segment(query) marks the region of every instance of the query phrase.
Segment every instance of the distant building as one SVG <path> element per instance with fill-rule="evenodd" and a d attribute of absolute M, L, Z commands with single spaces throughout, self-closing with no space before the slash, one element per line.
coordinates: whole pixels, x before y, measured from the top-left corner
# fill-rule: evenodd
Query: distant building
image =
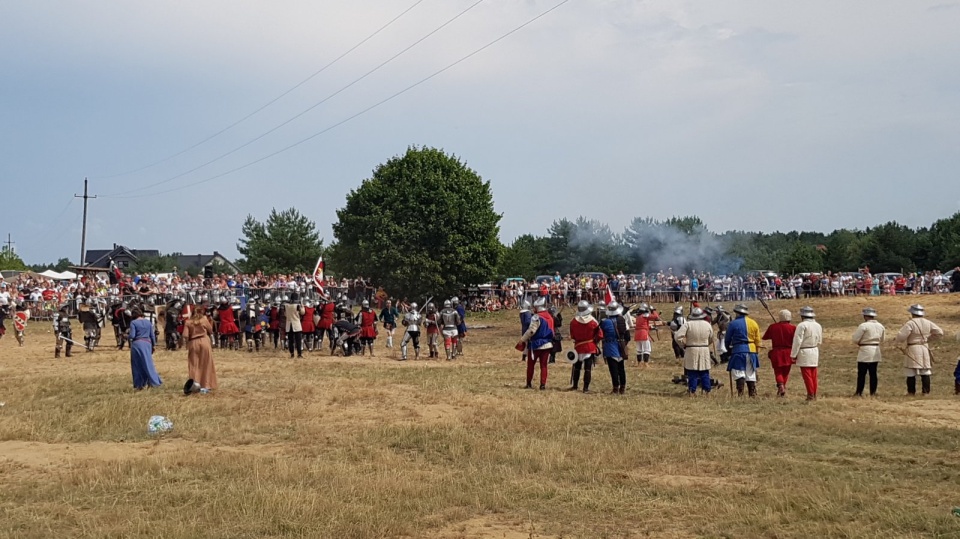
<path fill-rule="evenodd" d="M 234 274 L 239 273 L 239 268 L 232 262 L 215 250 L 213 254 L 207 255 L 200 254 L 194 255 L 177 255 L 177 269 L 180 271 L 186 271 L 191 274 L 197 274 L 209 266 L 212 268 L 212 272 L 217 274 L 222 273 Z"/>
<path fill-rule="evenodd" d="M 128 268 L 133 266 L 142 259 L 157 258 L 161 256 L 159 250 L 140 250 L 130 249 L 122 245 L 114 244 L 113 249 L 109 250 L 88 250 L 85 255 L 85 266 L 104 268 L 109 267 L 111 259 L 122 269 Z"/>

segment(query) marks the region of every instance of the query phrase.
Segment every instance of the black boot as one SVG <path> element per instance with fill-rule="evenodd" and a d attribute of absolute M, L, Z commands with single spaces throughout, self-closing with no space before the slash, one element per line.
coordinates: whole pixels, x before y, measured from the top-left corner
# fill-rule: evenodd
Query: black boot
<path fill-rule="evenodd" d="M 907 377 L 906 379 L 907 391 L 908 395 L 916 395 L 916 377 Z"/>
<path fill-rule="evenodd" d="M 72 343 L 68 342 L 67 341 L 65 348 L 65 356 L 69 358 L 69 357 L 73 357 L 71 352 L 72 348 Z"/>
<path fill-rule="evenodd" d="M 955 395 L 960 395 L 960 381 L 955 381 Z"/>
<path fill-rule="evenodd" d="M 922 394 L 926 395 L 930 394 L 931 388 L 931 375 L 921 375 Z"/>
<path fill-rule="evenodd" d="M 591 381 L 592 375 L 592 369 L 585 369 L 583 377 L 583 392 L 588 394 L 589 390 L 589 386 Z"/>
<path fill-rule="evenodd" d="M 748 381 L 746 383 L 749 397 L 756 397 L 757 395 L 756 382 Z"/>
<path fill-rule="evenodd" d="M 55 349 L 55 358 L 60 358 L 61 353 L 61 349 L 58 347 L 56 348 Z"/>
<path fill-rule="evenodd" d="M 577 390 L 579 385 L 580 376 L 582 367 L 582 362 L 578 362 L 573 365 L 571 376 L 571 387 L 567 390 Z"/>
<path fill-rule="evenodd" d="M 740 397 L 742 397 L 744 393 L 745 380 L 741 378 L 735 381 L 736 384 L 737 394 Z"/>

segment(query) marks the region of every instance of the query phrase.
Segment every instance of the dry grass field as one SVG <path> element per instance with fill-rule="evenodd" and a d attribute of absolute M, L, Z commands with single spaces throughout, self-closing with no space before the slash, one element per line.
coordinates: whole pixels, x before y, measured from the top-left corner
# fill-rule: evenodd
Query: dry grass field
<path fill-rule="evenodd" d="M 563 392 L 571 370 L 565 363 L 552 366 L 547 392 L 523 390 L 523 367 L 512 347 L 519 331 L 515 312 L 469 320 L 492 328 L 472 330 L 465 357 L 454 361 L 394 361 L 389 358 L 330 358 L 324 353 L 293 361 L 281 353 L 215 352 L 221 388 L 212 395 L 182 396 L 186 354 L 157 351 L 156 362 L 165 386 L 141 392 L 132 391 L 128 353 L 105 349 L 55 361 L 49 324 L 32 322 L 24 349 L 8 334 L 0 344 L 0 536 L 21 538 L 110 537 L 220 538 L 301 537 L 360 538 L 386 537 L 541 538 L 578 537 L 960 537 L 960 519 L 950 514 L 960 500 L 960 397 L 953 396 L 953 371 L 960 348 L 960 295 L 924 298 L 929 314 L 950 336 L 935 346 L 936 362 L 932 396 L 906 398 L 900 356 L 892 345 L 885 346 L 878 398 L 853 399 L 856 349 L 848 340 L 867 301 L 878 308 L 891 336 L 907 318 L 906 308 L 915 298 L 838 299 L 815 302 L 827 338 L 821 363 L 821 400 L 807 404 L 799 372 L 792 373 L 789 399 L 777 400 L 768 361 L 764 358 L 758 400 L 732 398 L 727 386 L 706 398 L 689 398 L 669 378 L 679 373 L 667 340 L 654 344 L 654 365 L 642 372 L 631 359 L 626 396 L 608 395 L 611 380 L 602 362 L 595 370 L 593 395 Z M 155 413 L 172 418 L 176 429 L 160 439 L 146 434 L 146 420 Z M 770 317 L 756 305 L 755 317 L 765 328 Z M 800 302 L 777 302 L 797 312 Z"/>

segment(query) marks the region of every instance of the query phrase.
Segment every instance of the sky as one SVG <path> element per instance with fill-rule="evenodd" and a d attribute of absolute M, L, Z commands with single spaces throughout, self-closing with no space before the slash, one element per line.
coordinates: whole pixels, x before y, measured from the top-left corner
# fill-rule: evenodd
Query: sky
<path fill-rule="evenodd" d="M 271 209 L 295 207 L 315 221 L 327 245 L 333 240 L 331 227 L 346 198 L 375 168 L 413 145 L 437 147 L 457 156 L 491 184 L 505 244 L 524 233 L 543 234 L 555 219 L 585 216 L 621 230 L 635 217 L 700 216 L 711 230 L 828 230 L 871 227 L 892 220 L 916 228 L 960 210 L 960 1 L 810 0 L 804 2 L 713 0 L 352 0 L 348 2 L 215 0 L 166 2 L 0 0 L 0 234 L 28 264 L 80 259 L 83 179 L 90 184 L 87 249 L 127 247 L 189 254 L 219 252 L 233 258 L 245 216 L 265 219 Z M 402 91 L 462 59 L 459 63 L 407 91 Z"/>

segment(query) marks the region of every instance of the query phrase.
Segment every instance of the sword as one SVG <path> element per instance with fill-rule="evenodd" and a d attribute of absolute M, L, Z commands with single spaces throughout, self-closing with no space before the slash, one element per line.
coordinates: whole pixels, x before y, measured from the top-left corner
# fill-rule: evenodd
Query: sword
<path fill-rule="evenodd" d="M 56 338 L 61 339 L 62 339 L 78 346 L 86 348 L 86 345 L 84 344 L 79 343 L 71 339 L 64 336 L 59 336 Z"/>

